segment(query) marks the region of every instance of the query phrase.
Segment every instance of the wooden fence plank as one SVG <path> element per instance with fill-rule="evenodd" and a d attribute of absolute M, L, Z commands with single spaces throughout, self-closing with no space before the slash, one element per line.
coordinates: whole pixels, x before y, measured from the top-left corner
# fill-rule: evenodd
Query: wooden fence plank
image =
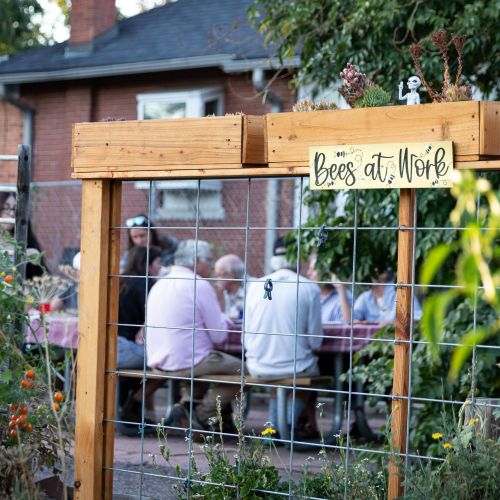
<path fill-rule="evenodd" d="M 83 182 L 82 189 L 81 273 L 79 292 L 79 321 L 78 366 L 76 405 L 76 422 L 74 491 L 75 498 L 79 500 L 88 500 L 101 498 L 102 485 L 103 443 L 104 374 L 106 351 L 106 325 L 107 315 L 110 206 L 110 190 L 111 182 L 106 180 L 89 180 Z"/>
<path fill-rule="evenodd" d="M 398 343 L 398 339 L 408 341 L 410 337 L 411 311 L 411 287 L 404 286 L 397 289 L 396 320 L 393 379 L 393 397 L 391 421 L 392 448 L 395 453 L 405 453 L 406 449 L 407 420 L 408 412 L 408 399 L 400 399 L 408 396 L 409 367 L 410 357 L 410 346 L 408 342 Z M 412 280 L 413 245 L 414 231 L 405 227 L 412 228 L 414 224 L 414 212 L 416 200 L 416 189 L 400 189 L 399 220 L 398 243 L 397 284 L 410 284 Z M 389 483 L 388 496 L 389 500 L 402 496 L 403 477 L 400 470 L 400 464 L 397 459 L 392 458 L 389 467 Z"/>

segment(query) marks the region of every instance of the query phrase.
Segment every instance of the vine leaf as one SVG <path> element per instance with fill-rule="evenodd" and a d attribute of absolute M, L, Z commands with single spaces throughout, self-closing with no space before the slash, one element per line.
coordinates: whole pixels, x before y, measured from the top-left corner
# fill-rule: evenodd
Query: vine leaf
<path fill-rule="evenodd" d="M 441 340 L 442 328 L 446 314 L 447 309 L 452 300 L 459 294 L 455 289 L 452 289 L 440 294 L 436 294 L 428 297 L 423 306 L 423 314 L 421 322 L 422 330 L 424 337 L 430 342 L 429 346 L 432 357 L 436 363 L 439 359 L 439 341 Z"/>
<path fill-rule="evenodd" d="M 453 245 L 444 243 L 436 246 L 430 251 L 421 269 L 420 283 L 424 285 L 430 284 L 438 271 L 442 266 L 454 248 Z"/>

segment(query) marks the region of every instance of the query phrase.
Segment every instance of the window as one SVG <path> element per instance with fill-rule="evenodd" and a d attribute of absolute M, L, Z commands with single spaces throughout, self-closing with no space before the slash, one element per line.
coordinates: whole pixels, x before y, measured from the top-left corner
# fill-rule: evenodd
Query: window
<path fill-rule="evenodd" d="M 203 117 L 209 115 L 221 115 L 223 111 L 222 101 L 223 97 L 222 89 L 216 87 L 193 90 L 142 94 L 137 95 L 137 111 L 138 119 L 166 119 Z M 198 185 L 197 181 L 169 181 L 152 184 L 156 192 L 153 196 L 155 203 L 153 219 L 170 220 L 191 220 L 196 218 L 196 201 Z M 201 182 L 200 193 L 200 216 L 206 220 L 220 220 L 224 219 L 225 214 L 222 202 L 222 183 L 219 181 Z M 148 189 L 149 183 L 135 182 L 136 189 Z"/>
<path fill-rule="evenodd" d="M 182 118 L 189 118 L 202 117 L 213 114 L 218 115 L 222 114 L 222 89 L 216 87 L 195 90 L 142 94 L 137 95 L 137 109 L 138 119 L 159 119 Z"/>

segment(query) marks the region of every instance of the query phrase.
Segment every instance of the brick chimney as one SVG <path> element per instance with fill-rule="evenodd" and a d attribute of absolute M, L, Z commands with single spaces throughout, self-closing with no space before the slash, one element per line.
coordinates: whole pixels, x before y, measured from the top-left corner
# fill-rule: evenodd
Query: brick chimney
<path fill-rule="evenodd" d="M 115 0 L 72 0 L 72 4 L 70 16 L 70 21 L 71 27 L 67 53 L 68 56 L 87 55 L 92 51 L 94 39 L 99 35 L 110 30 L 113 36 L 117 33 L 112 30 L 116 27 L 116 13 Z"/>

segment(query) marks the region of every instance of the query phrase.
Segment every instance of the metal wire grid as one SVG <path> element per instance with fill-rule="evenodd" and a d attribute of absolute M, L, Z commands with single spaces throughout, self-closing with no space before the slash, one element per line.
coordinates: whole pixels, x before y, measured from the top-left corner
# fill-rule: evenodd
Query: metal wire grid
<path fill-rule="evenodd" d="M 232 279 L 227 280 L 243 283 L 245 304 L 247 297 L 247 283 L 265 281 L 257 279 L 248 279 L 247 273 L 249 234 L 253 230 L 283 230 L 297 232 L 297 262 L 296 301 L 298 305 L 299 276 L 301 256 L 300 234 L 305 230 L 349 230 L 353 230 L 352 280 L 338 282 L 350 286 L 352 295 L 349 345 L 348 389 L 342 389 L 300 387 L 300 390 L 340 397 L 347 396 L 347 431 L 344 444 L 315 444 L 295 439 L 294 417 L 296 393 L 297 340 L 303 335 L 297 333 L 298 307 L 295 313 L 295 332 L 247 332 L 244 316 L 241 334 L 241 376 L 239 382 L 225 382 L 239 385 L 242 394 L 246 385 L 265 388 L 290 388 L 292 396 L 291 440 L 275 439 L 280 443 L 286 444 L 290 447 L 288 479 L 292 479 L 294 446 L 323 446 L 328 450 L 345 450 L 345 469 L 344 498 L 348 496 L 348 468 L 352 453 L 367 453 L 377 456 L 395 456 L 393 451 L 352 445 L 350 433 L 352 398 L 356 396 L 379 398 L 386 401 L 394 400 L 392 395 L 353 390 L 353 341 L 396 343 L 394 338 L 363 338 L 355 336 L 353 322 L 355 291 L 356 286 L 388 286 L 355 280 L 356 270 L 356 246 L 358 230 L 397 231 L 402 227 L 358 227 L 357 212 L 359 192 L 355 192 L 354 220 L 352 226 L 340 227 L 323 226 L 319 228 L 302 225 L 302 210 L 304 177 L 300 177 L 299 221 L 297 226 L 286 226 L 266 227 L 250 225 L 251 178 L 238 180 L 247 184 L 246 209 L 246 226 L 227 226 L 203 227 L 202 230 L 245 230 L 244 252 L 245 276 L 242 280 Z M 245 344 L 245 337 L 248 333 L 268 335 L 294 336 L 294 362 L 293 385 L 287 386 L 267 382 L 247 384 L 243 375 Z M 143 498 L 143 483 L 145 477 L 155 477 L 175 481 L 184 481 L 185 486 L 200 481 L 193 477 L 192 464 L 188 459 L 187 475 L 182 478 L 166 474 L 153 474 L 144 470 L 144 430 L 147 426 L 145 422 L 145 380 L 161 378 L 189 382 L 191 397 L 189 412 L 190 420 L 186 435 L 189 458 L 193 453 L 193 399 L 195 382 L 219 382 L 213 379 L 194 377 L 194 364 L 195 330 L 210 332 L 219 330 L 195 327 L 196 305 L 196 280 L 215 281 L 225 280 L 217 278 L 201 278 L 196 275 L 196 261 L 195 257 L 193 310 L 192 329 L 173 326 L 163 327 L 169 329 L 187 329 L 192 331 L 191 377 L 184 377 L 147 373 L 146 355 L 144 356 L 141 422 L 139 426 L 141 445 L 141 465 L 139 471 L 112 467 L 108 470 L 139 475 L 140 479 L 139 497 Z M 408 343 L 410 351 L 409 382 L 408 397 L 397 397 L 408 402 L 406 452 L 399 455 L 405 460 L 405 479 L 407 475 L 410 459 L 421 459 L 439 461 L 443 458 L 411 453 L 410 427 L 412 404 L 425 403 L 464 405 L 464 400 L 428 398 L 412 395 L 413 345 L 428 344 L 427 340 L 414 340 L 414 322 L 410 321 L 410 340 L 397 340 L 401 344 Z M 417 227 L 417 203 L 414 204 L 414 227 L 403 227 L 414 232 L 410 283 L 398 283 L 397 287 L 411 287 L 411 318 L 413 319 L 414 296 L 417 288 L 425 286 L 415 282 L 416 246 L 419 231 L 445 230 L 460 231 L 468 228 L 444 227 Z M 199 242 L 200 222 L 200 194 L 202 181 L 198 180 L 196 203 L 196 226 L 157 226 L 148 221 L 148 261 L 151 229 L 195 229 L 195 240 Z M 477 349 L 500 349 L 500 346 L 484 345 L 474 345 L 471 380 L 472 402 L 472 413 L 475 406 L 500 407 L 496 405 L 479 403 L 475 400 Z M 478 286 L 475 295 L 473 314 L 474 332 L 477 324 L 477 296 L 482 287 Z M 288 493 L 262 490 L 256 491 L 292 498 L 291 480 Z M 114 323 L 108 325 L 147 327 L 154 328 L 148 325 L 146 309 L 144 326 Z M 461 288 L 457 285 L 426 285 L 427 288 Z M 109 372 L 124 377 L 132 373 L 124 369 Z M 148 202 L 148 217 L 152 212 L 151 181 Z M 440 346 L 454 347 L 461 344 L 441 341 Z M 200 433 L 231 436 L 230 434 L 208 431 L 196 431 Z M 120 424 L 134 424 L 114 418 L 113 422 Z M 110 274 L 110 277 L 132 278 L 132 276 Z M 126 226 L 114 226 L 112 230 L 130 229 Z M 181 430 L 185 429 L 164 425 L 164 429 Z M 248 439 L 266 440 L 259 436 L 248 436 Z M 144 353 L 146 353 L 147 335 L 144 337 Z M 157 279 L 184 279 L 165 276 Z M 147 293 L 149 276 L 145 276 Z M 317 281 L 319 286 L 331 282 Z M 345 337 L 331 336 L 332 339 L 345 339 Z M 235 486 L 219 484 L 230 489 Z M 223 330 L 231 333 L 239 330 Z"/>

